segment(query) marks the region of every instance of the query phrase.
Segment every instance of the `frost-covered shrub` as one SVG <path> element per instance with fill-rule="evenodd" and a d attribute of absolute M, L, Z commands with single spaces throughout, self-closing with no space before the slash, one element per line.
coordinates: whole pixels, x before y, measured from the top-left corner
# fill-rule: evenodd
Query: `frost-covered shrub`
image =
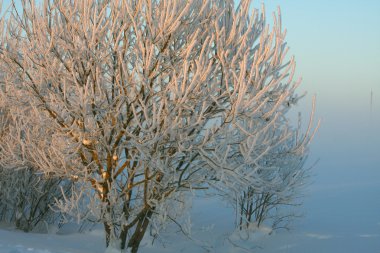
<path fill-rule="evenodd" d="M 267 133 L 271 133 L 269 138 L 258 140 L 246 139 L 255 142 L 253 150 L 265 149 L 265 152 L 250 163 L 249 171 L 257 173 L 256 178 L 261 178 L 265 180 L 275 182 L 273 185 L 264 185 L 260 188 L 244 185 L 237 185 L 238 190 L 233 200 L 236 204 L 238 221 L 236 222 L 238 229 L 249 229 L 252 223 L 258 228 L 262 225 L 269 227 L 273 230 L 278 229 L 288 229 L 287 225 L 297 214 L 294 207 L 300 206 L 300 200 L 301 192 L 308 176 L 308 172 L 304 167 L 308 152 L 306 142 L 312 141 L 307 134 L 300 134 L 300 121 L 298 129 L 292 129 L 285 120 L 277 126 L 272 126 Z M 310 131 L 312 119 L 306 132 Z M 256 124 L 261 124 L 258 120 Z M 282 133 L 287 130 L 287 134 Z"/>
<path fill-rule="evenodd" d="M 0 220 L 6 222 L 15 224 L 16 228 L 20 229 L 26 232 L 33 231 L 46 231 L 48 225 L 55 223 L 60 214 L 52 210 L 56 200 L 62 198 L 62 190 L 69 194 L 70 188 L 70 182 L 57 178 L 47 176 L 39 172 L 32 168 L 8 169 L 2 168 L 0 172 Z"/>
<path fill-rule="evenodd" d="M 5 96 L 0 96 L 1 100 L 0 105 L 0 221 L 6 222 L 14 224 L 17 228 L 26 232 L 33 231 L 46 231 L 48 225 L 54 223 L 60 214 L 52 209 L 57 200 L 62 199 L 63 195 L 71 195 L 71 181 L 60 178 L 48 173 L 43 173 L 30 163 L 28 158 L 28 154 L 24 149 L 25 140 L 26 136 L 24 130 L 30 126 L 27 122 L 18 120 L 20 115 L 10 113 L 8 101 Z M 41 136 L 34 136 L 34 138 L 41 138 Z M 45 139 L 49 139 L 49 136 L 44 136 Z M 27 110 L 22 113 L 27 113 Z"/>

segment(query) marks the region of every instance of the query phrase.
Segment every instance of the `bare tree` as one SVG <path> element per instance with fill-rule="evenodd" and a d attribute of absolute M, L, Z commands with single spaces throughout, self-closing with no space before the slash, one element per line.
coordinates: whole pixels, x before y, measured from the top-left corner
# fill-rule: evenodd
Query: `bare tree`
<path fill-rule="evenodd" d="M 28 137 L 23 151 L 32 165 L 46 173 L 75 180 L 77 189 L 75 194 L 58 203 L 62 210 L 72 214 L 81 212 L 84 205 L 88 207 L 88 215 L 104 224 L 107 246 L 136 251 L 150 223 L 160 222 L 170 214 L 175 216 L 179 203 L 186 201 L 184 193 L 194 190 L 205 190 L 211 186 L 226 192 L 240 192 L 247 187 L 254 189 L 283 189 L 279 185 L 287 184 L 279 179 L 277 166 L 261 166 L 263 156 L 269 163 L 276 154 L 273 150 L 294 137 L 295 132 L 286 121 L 285 114 L 298 99 L 295 91 L 300 82 L 292 82 L 295 66 L 294 59 L 286 56 L 287 51 L 279 13 L 275 16 L 272 30 L 265 22 L 264 12 L 250 11 L 251 1 L 242 1 L 237 7 L 232 0 L 189 1 L 113 0 L 85 0 L 81 1 L 45 0 L 38 6 L 33 0 L 24 0 L 20 12 L 14 5 L 2 21 L 1 56 L 5 90 L 21 120 L 30 121 L 31 116 L 37 120 L 21 131 Z M 301 157 L 310 139 L 308 134 L 297 143 L 297 148 L 288 150 Z M 298 180 L 299 166 L 287 166 L 295 169 L 291 183 Z M 49 138 L 33 138 L 37 132 L 47 134 Z M 284 163 L 295 163 L 286 157 Z"/>

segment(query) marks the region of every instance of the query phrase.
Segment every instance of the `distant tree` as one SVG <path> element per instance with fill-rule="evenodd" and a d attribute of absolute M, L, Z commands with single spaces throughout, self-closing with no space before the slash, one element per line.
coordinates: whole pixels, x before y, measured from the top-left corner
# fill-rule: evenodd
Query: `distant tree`
<path fill-rule="evenodd" d="M 249 12 L 251 1 L 242 1 L 236 6 L 233 0 L 146 1 L 96 0 L 71 1 L 61 0 L 44 0 L 39 6 L 32 0 L 24 0 L 20 9 L 14 5 L 2 21 L 1 57 L 6 95 L 20 115 L 19 120 L 30 121 L 31 117 L 38 119 L 21 130 L 27 136 L 35 136 L 35 132 L 46 133 L 49 138 L 28 138 L 24 151 L 32 165 L 47 174 L 76 181 L 76 193 L 57 204 L 62 210 L 82 218 L 83 205 L 88 207 L 87 214 L 104 224 L 107 246 L 137 252 L 148 226 L 167 219 L 174 220 L 179 211 L 178 206 L 187 201 L 186 192 L 213 188 L 228 193 L 232 200 L 243 191 L 266 192 L 285 191 L 303 179 L 299 160 L 291 158 L 304 156 L 310 137 L 310 133 L 287 150 L 292 155 L 277 157 L 277 151 L 298 133 L 287 122 L 285 114 L 298 99 L 295 91 L 300 82 L 292 82 L 295 68 L 294 59 L 286 57 L 287 50 L 281 25 L 280 15 L 274 17 L 273 29 L 266 25 L 264 13 L 256 10 Z M 286 165 L 289 175 L 285 181 L 282 165 Z"/>

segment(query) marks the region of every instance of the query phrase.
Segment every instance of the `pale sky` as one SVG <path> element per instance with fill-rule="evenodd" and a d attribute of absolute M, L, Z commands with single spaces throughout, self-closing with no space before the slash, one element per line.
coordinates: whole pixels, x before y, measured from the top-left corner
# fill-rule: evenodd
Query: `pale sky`
<path fill-rule="evenodd" d="M 333 103 L 339 102 L 346 103 L 350 100 L 355 98 L 360 100 L 369 98 L 371 89 L 373 89 L 374 94 L 380 101 L 380 1 L 376 0 L 320 0 L 316 1 L 308 0 L 266 0 L 264 1 L 268 13 L 274 11 L 279 4 L 281 7 L 283 22 L 288 31 L 287 40 L 291 49 L 290 53 L 295 55 L 297 62 L 297 74 L 303 77 L 303 87 L 312 93 L 316 93 L 323 102 L 320 106 L 329 106 Z M 255 5 L 260 2 L 256 0 Z"/>
<path fill-rule="evenodd" d="M 287 40 L 291 49 L 290 54 L 295 55 L 297 62 L 297 75 L 303 77 L 302 89 L 308 90 L 310 94 L 316 94 L 329 103 L 339 97 L 357 95 L 362 99 L 369 96 L 371 88 L 380 99 L 380 0 L 374 0 L 267 0 L 253 1 L 255 7 L 259 7 L 261 3 L 265 3 L 268 22 L 272 19 L 271 13 L 281 6 L 283 26 L 287 28 L 288 33 Z M 3 0 L 4 8 L 9 4 L 10 0 Z"/>

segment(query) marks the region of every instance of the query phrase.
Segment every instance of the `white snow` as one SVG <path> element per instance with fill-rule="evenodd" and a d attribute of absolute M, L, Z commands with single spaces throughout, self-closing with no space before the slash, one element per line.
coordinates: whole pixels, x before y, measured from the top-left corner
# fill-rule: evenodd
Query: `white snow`
<path fill-rule="evenodd" d="M 331 235 L 317 234 L 311 233 L 307 233 L 306 236 L 312 238 L 318 239 L 320 240 L 324 240 L 333 238 L 333 236 Z"/>

